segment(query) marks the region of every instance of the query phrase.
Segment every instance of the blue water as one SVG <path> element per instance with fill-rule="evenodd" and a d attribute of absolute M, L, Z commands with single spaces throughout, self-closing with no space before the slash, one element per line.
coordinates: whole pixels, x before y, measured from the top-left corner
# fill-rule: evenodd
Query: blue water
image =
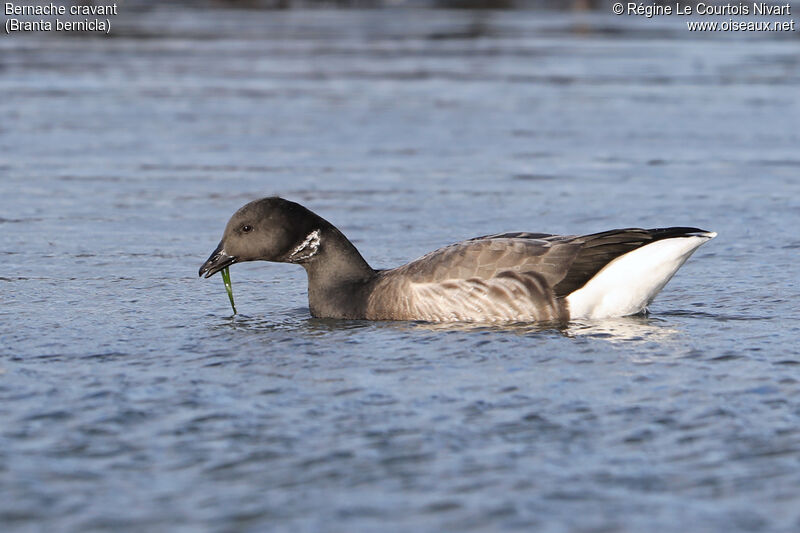
<path fill-rule="evenodd" d="M 800 219 L 800 39 L 795 35 L 689 35 L 680 19 L 640 19 L 597 13 L 401 11 L 250 11 L 159 9 L 120 15 L 111 40 L 52 35 L 6 35 L 0 41 L 0 523 L 2 531 L 662 531 L 797 531 L 800 525 L 800 369 L 797 267 Z M 527 325 L 496 327 L 320 320 L 308 316 L 303 270 L 266 263 L 237 265 L 230 270 L 240 315 L 232 317 L 221 279 L 198 280 L 197 269 L 216 245 L 229 215 L 245 202 L 270 193 L 301 202 L 340 227 L 374 267 L 393 267 L 448 243 L 482 234 L 517 230 L 578 234 L 629 226 L 693 225 L 720 233 L 694 255 L 651 306 L 651 316 L 573 324 L 561 331 Z"/>

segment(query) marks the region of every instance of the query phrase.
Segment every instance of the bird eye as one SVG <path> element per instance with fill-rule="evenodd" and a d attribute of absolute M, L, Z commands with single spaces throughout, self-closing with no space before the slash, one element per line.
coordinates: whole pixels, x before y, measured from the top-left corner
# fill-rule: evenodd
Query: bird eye
<path fill-rule="evenodd" d="M 244 225 L 241 229 L 244 233 L 248 233 L 252 231 L 253 229 L 254 228 L 250 225 Z"/>

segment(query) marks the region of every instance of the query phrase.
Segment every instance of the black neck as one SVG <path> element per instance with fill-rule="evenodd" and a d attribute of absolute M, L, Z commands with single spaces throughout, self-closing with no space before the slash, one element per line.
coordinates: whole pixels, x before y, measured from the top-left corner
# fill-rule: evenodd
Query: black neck
<path fill-rule="evenodd" d="M 363 318 L 370 285 L 376 274 L 354 246 L 337 228 L 326 222 L 321 229 L 319 251 L 303 265 L 307 272 L 309 286 L 308 291 L 311 314 L 317 316 L 344 318 Z"/>

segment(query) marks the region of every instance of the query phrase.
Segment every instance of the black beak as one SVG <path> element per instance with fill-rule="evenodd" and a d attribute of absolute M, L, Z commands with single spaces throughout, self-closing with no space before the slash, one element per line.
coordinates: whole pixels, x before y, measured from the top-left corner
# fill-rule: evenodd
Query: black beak
<path fill-rule="evenodd" d="M 206 261 L 199 269 L 199 276 L 201 277 L 205 276 L 207 278 L 218 272 L 228 266 L 236 262 L 236 257 L 226 254 L 223 250 L 223 245 L 222 241 Z"/>

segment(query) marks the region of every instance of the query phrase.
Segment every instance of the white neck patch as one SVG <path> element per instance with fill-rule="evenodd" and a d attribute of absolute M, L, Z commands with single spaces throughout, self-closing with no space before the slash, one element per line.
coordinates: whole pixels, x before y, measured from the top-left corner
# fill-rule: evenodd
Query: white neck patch
<path fill-rule="evenodd" d="M 297 246 L 289 255 L 289 260 L 293 262 L 300 262 L 311 258 L 317 253 L 320 243 L 320 230 L 315 230 L 308 234 L 304 241 Z"/>

